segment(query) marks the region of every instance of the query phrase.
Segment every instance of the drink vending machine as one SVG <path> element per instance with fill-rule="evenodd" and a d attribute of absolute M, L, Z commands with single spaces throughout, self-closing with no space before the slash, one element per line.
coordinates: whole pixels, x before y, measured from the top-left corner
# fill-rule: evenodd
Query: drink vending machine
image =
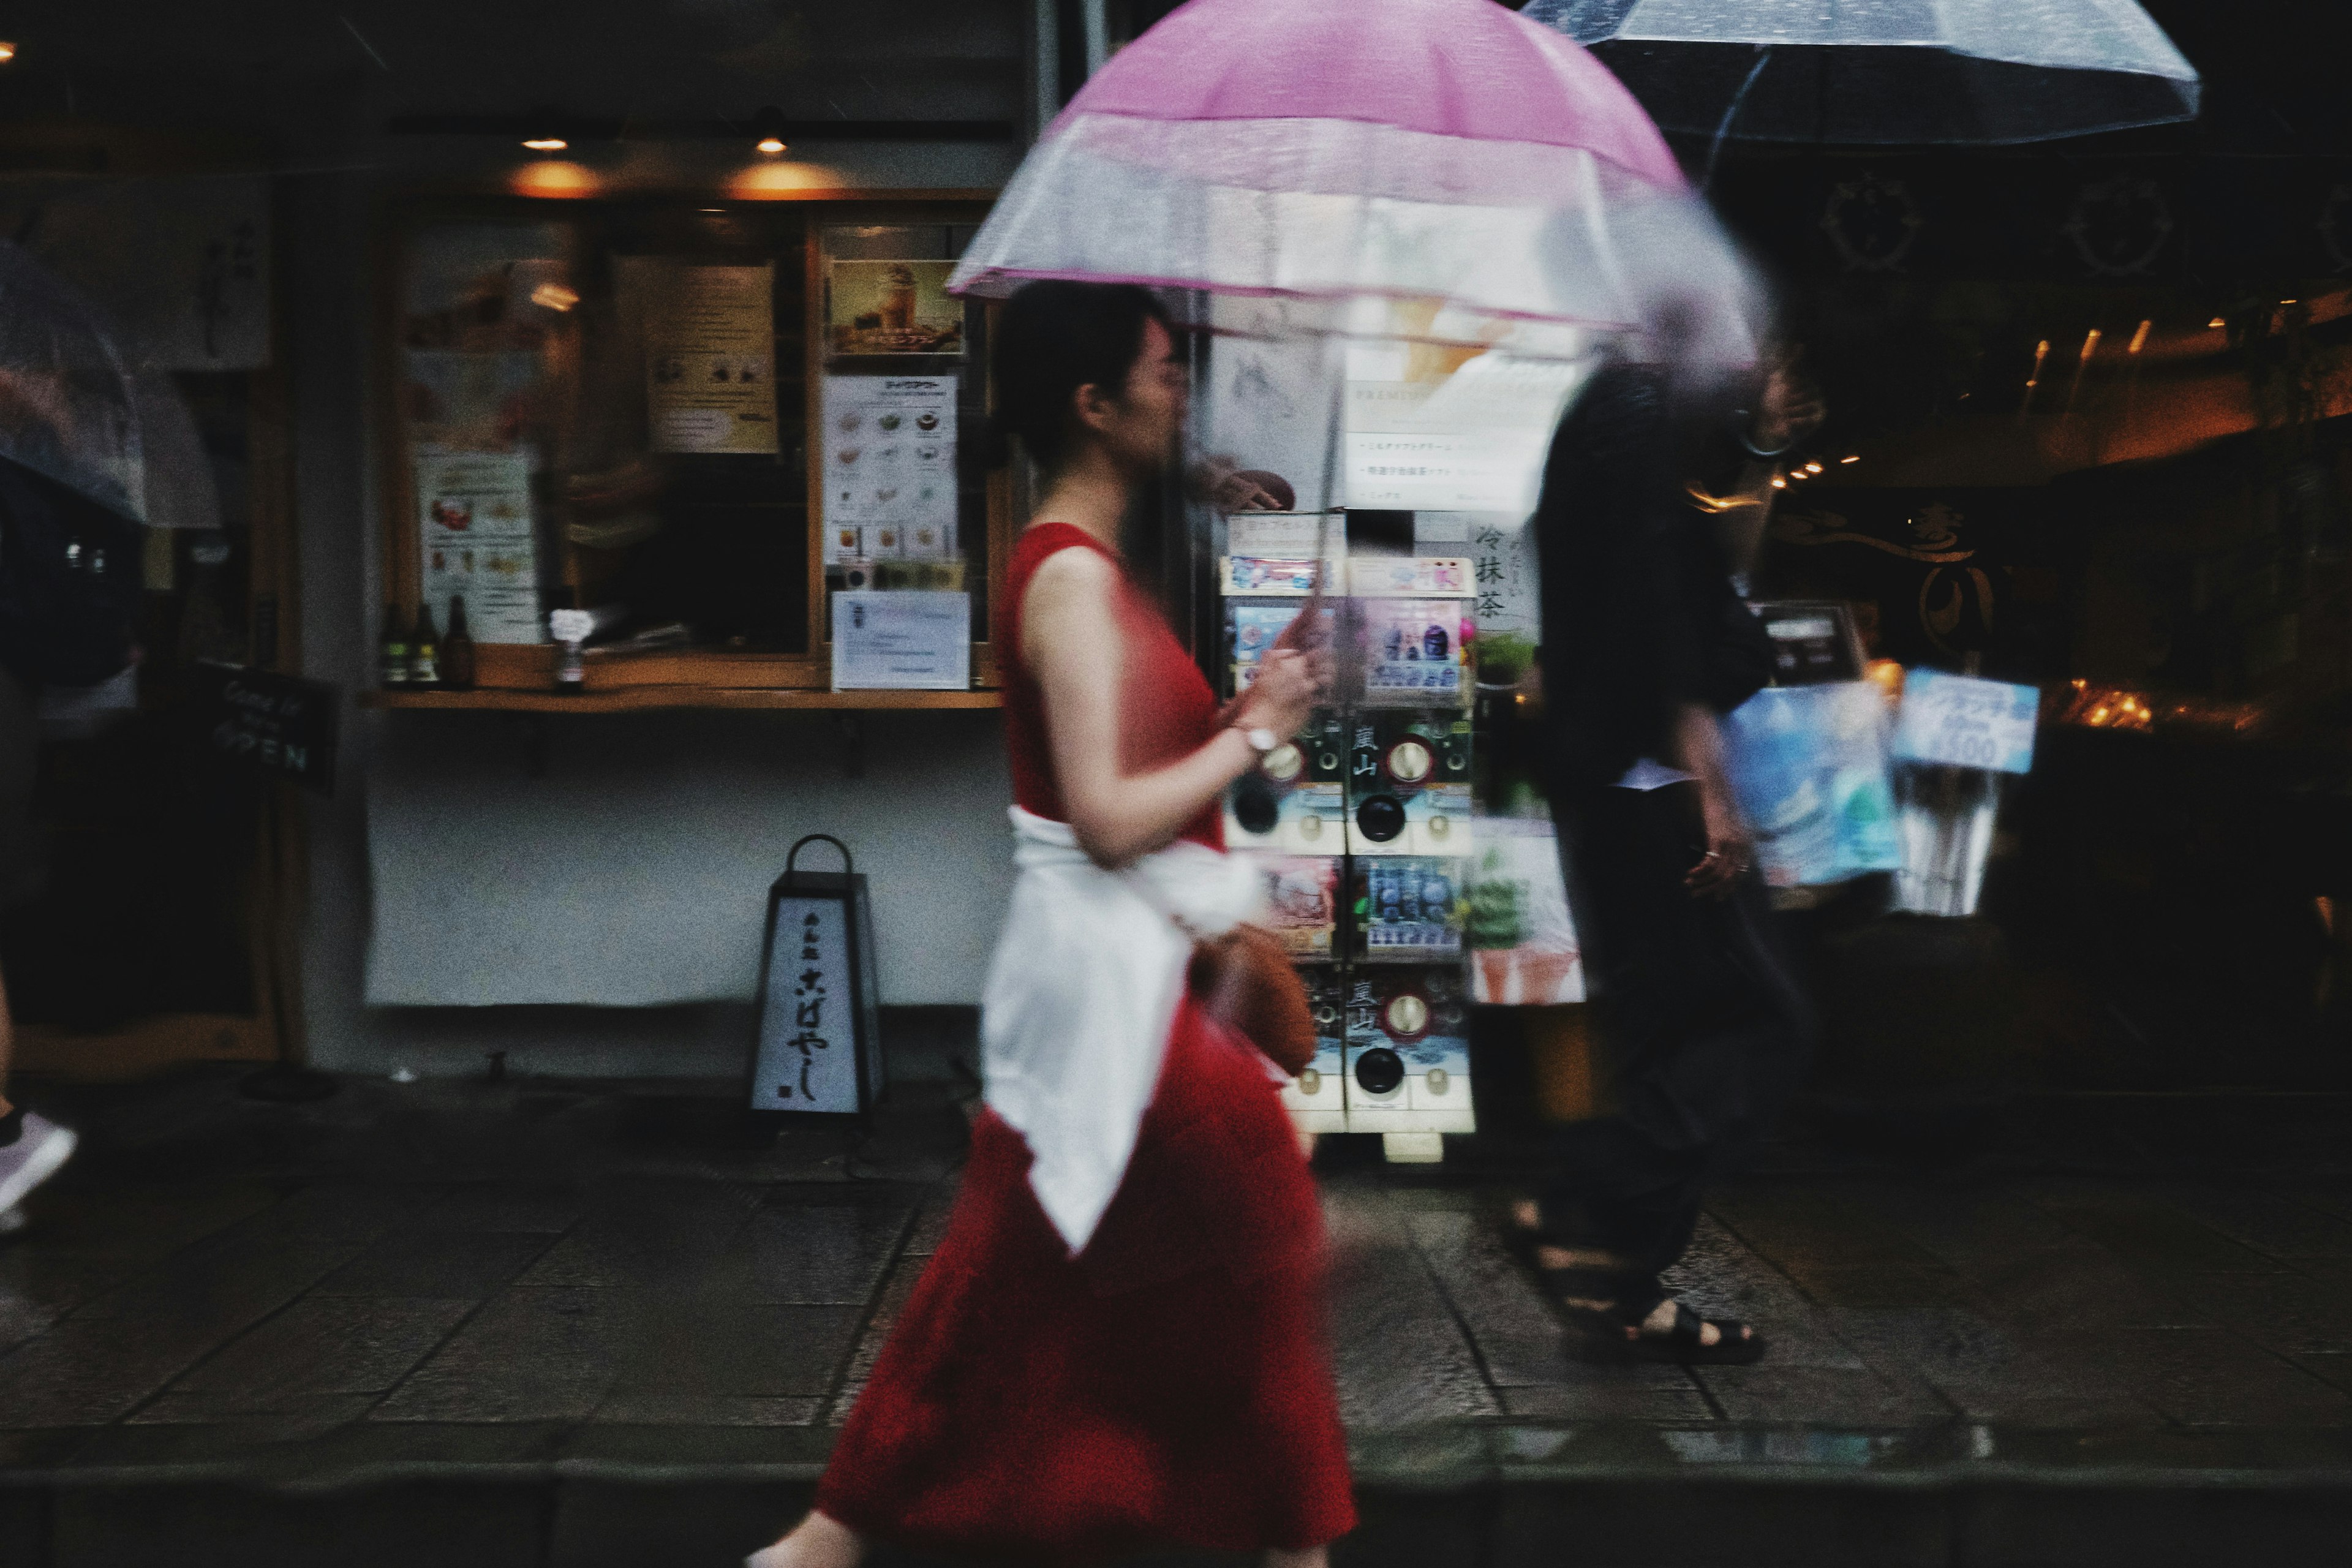
<path fill-rule="evenodd" d="M 1239 693 L 1292 621 L 1316 603 L 1339 641 L 1332 702 L 1234 786 L 1225 807 L 1228 848 L 1260 861 L 1268 880 L 1271 918 L 1301 970 L 1319 1031 L 1318 1058 L 1285 1091 L 1286 1105 L 1303 1131 L 1383 1134 L 1391 1159 L 1437 1159 L 1444 1136 L 1476 1130 L 1467 1043 L 1471 984 L 1465 943 L 1473 867 L 1474 570 L 1468 558 L 1414 555 L 1348 556 L 1341 514 L 1242 514 L 1232 518 L 1219 569 L 1227 694 Z"/>

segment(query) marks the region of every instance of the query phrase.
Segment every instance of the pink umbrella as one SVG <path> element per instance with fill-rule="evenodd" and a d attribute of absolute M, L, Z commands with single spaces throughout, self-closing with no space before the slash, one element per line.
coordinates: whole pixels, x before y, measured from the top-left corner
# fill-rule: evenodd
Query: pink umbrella
<path fill-rule="evenodd" d="M 1737 356 L 1748 343 L 1748 273 L 1639 105 L 1602 65 L 1565 37 L 1487 0 L 1190 0 L 1099 70 L 1041 138 L 961 260 L 951 288 L 997 295 L 1033 277 L 1113 279 L 1195 290 L 1332 300 L 1382 295 L 1440 300 L 1463 313 L 1522 322 L 1626 328 L 1656 321 L 1664 309 L 1714 321 L 1713 346 Z"/>

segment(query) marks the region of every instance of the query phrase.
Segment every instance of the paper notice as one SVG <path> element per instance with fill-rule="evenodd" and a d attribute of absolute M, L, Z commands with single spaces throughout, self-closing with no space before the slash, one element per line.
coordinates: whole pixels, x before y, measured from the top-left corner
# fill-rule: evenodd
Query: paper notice
<path fill-rule="evenodd" d="M 544 640 L 541 624 L 529 458 L 526 454 L 422 451 L 415 456 L 415 490 L 419 510 L 421 590 L 437 627 L 446 630 L 450 597 L 464 597 L 470 634 L 478 643 L 538 643 Z"/>
<path fill-rule="evenodd" d="M 825 483 L 823 521 L 828 563 L 875 553 L 875 535 L 867 533 L 862 544 L 850 537 L 853 530 L 886 529 L 892 537 L 888 555 L 937 559 L 951 553 L 958 504 L 955 461 L 957 376 L 828 376 L 824 380 L 822 419 Z"/>
<path fill-rule="evenodd" d="M 966 689 L 970 684 L 971 614 L 969 595 L 958 592 L 927 591 L 885 591 L 833 594 L 833 683 L 835 689 Z"/>
<path fill-rule="evenodd" d="M 653 450 L 679 453 L 775 453 L 780 449 L 773 379 L 772 267 L 693 267 L 666 264 L 649 268 L 644 301 L 650 435 Z"/>

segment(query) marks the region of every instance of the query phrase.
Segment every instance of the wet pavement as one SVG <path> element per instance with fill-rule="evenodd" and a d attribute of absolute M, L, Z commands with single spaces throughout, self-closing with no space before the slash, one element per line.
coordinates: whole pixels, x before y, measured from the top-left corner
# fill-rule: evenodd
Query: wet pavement
<path fill-rule="evenodd" d="M 953 1191 L 964 1114 L 947 1086 L 907 1086 L 869 1133 L 800 1129 L 755 1145 L 719 1099 L 560 1084 L 357 1083 L 310 1108 L 256 1104 L 223 1075 L 47 1097 L 86 1132 L 85 1155 L 31 1204 L 35 1228 L 0 1248 L 0 1563 L 142 1562 L 167 1537 L 175 1561 L 729 1562 L 800 1504 L 897 1309 L 936 1245 Z M 2151 1099 L 2023 1103 L 1955 1163 L 1928 1170 L 1840 1150 L 1804 1126 L 1717 1196 L 1675 1284 L 1696 1306 L 1757 1323 L 1772 1352 L 1749 1368 L 1592 1367 L 1564 1355 L 1560 1329 L 1488 1233 L 1486 1217 L 1529 1145 L 1497 1133 L 1439 1169 L 1385 1167 L 1326 1151 L 1337 1357 L 1369 1523 L 1342 1562 L 1493 1563 L 1552 1560 L 1571 1538 L 1580 1563 L 2151 1562 L 2262 1539 L 2287 1563 L 2352 1519 L 2352 1104 L 2316 1098 Z"/>

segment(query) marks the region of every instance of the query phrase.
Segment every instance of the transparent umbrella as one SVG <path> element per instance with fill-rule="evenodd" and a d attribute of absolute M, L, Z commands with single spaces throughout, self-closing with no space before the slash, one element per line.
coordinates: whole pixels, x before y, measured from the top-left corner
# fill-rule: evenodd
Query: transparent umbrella
<path fill-rule="evenodd" d="M 0 242 L 0 456 L 40 473 L 125 518 L 145 522 L 149 516 L 140 386 L 92 306 L 12 243 Z"/>
<path fill-rule="evenodd" d="M 2135 0 L 1530 0 L 1522 13 L 1594 49 L 1665 129 L 1757 140 L 1829 144 L 2013 143 L 2189 120 L 2198 112 L 2200 82 L 2195 70 Z"/>
<path fill-rule="evenodd" d="M 965 254 L 950 286 L 955 291 L 1001 295 L 1033 277 L 1133 281 L 1206 296 L 1252 296 L 1282 300 L 1286 322 L 1344 331 L 1368 299 L 1443 306 L 1420 330 L 1486 347 L 1583 353 L 1584 331 L 1641 329 L 1672 315 L 1696 349 L 1736 360 L 1751 353 L 1755 300 L 1749 273 L 1635 100 L 1582 48 L 1487 0 L 1190 0 L 1112 58 L 1040 138 Z"/>

